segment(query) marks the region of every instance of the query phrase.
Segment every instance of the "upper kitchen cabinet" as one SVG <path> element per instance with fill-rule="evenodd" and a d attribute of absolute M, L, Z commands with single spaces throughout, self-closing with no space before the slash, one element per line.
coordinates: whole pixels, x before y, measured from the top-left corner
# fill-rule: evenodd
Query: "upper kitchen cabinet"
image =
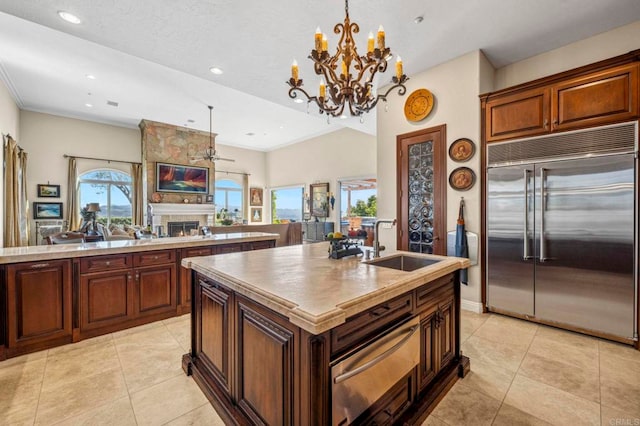
<path fill-rule="evenodd" d="M 485 138 L 486 142 L 492 142 L 602 125 L 630 120 L 638 117 L 638 73 L 640 64 L 632 62 L 603 68 L 601 62 L 594 69 L 588 70 L 581 68 L 494 93 L 482 95 L 481 100 L 484 116 Z"/>

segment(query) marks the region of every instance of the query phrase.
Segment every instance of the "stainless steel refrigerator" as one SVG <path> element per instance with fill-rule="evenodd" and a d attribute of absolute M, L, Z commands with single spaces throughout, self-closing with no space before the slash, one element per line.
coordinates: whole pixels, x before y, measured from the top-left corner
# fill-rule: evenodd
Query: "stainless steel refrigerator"
<path fill-rule="evenodd" d="M 572 329 L 631 342 L 637 338 L 636 306 L 637 302 L 637 205 L 636 201 L 637 163 L 637 128 L 635 123 L 625 124 L 488 146 L 487 153 L 487 305 L 490 310 L 532 318 Z"/>

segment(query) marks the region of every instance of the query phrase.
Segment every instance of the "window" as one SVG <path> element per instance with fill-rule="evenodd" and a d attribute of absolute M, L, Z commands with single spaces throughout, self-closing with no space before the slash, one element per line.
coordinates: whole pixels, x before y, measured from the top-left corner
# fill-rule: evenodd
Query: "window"
<path fill-rule="evenodd" d="M 290 221 L 302 221 L 302 215 L 304 187 L 289 187 L 287 188 L 271 189 L 271 201 L 272 223 L 280 223 L 284 220 Z"/>
<path fill-rule="evenodd" d="M 215 189 L 215 202 L 218 218 L 230 220 L 232 222 L 242 222 L 243 202 L 243 186 L 230 179 L 222 179 L 220 180 L 216 180 Z"/>
<path fill-rule="evenodd" d="M 132 224 L 132 184 L 130 175 L 120 171 L 102 169 L 88 172 L 79 176 L 79 199 L 81 208 L 85 206 L 89 203 L 99 203 L 101 211 L 97 215 L 96 221 L 108 226 L 110 224 Z"/>
<path fill-rule="evenodd" d="M 365 225 L 374 225 L 377 214 L 377 183 L 376 179 L 352 179 L 339 182 L 340 192 L 340 199 L 341 227 L 342 233 L 351 229 L 358 229 Z"/>

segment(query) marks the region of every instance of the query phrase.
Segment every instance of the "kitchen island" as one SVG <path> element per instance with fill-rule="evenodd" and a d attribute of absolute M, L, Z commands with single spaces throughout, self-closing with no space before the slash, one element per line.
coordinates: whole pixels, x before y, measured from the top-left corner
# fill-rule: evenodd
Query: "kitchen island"
<path fill-rule="evenodd" d="M 391 258 L 404 254 L 413 258 L 430 259 L 436 263 L 410 271 L 379 266 L 353 258 L 328 259 L 327 242 L 271 249 L 250 254 L 240 253 L 182 260 L 182 267 L 192 270 L 192 350 L 182 358 L 185 372 L 191 374 L 227 424 L 305 425 L 310 424 L 419 424 L 459 376 L 463 376 L 469 369 L 468 359 L 460 354 L 460 295 L 458 270 L 470 265 L 468 259 L 403 253 L 385 256 Z"/>
<path fill-rule="evenodd" d="M 6 358 L 53 347 L 182 314 L 189 311 L 191 304 L 189 283 L 178 273 L 181 258 L 261 249 L 274 247 L 278 234 L 258 233 L 230 233 L 202 236 L 132 240 L 8 248 L 0 248 L 0 361 Z"/>

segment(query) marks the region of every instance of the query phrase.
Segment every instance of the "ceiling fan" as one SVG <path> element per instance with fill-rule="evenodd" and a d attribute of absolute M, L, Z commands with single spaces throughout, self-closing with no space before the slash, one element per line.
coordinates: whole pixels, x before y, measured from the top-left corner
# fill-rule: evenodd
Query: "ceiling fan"
<path fill-rule="evenodd" d="M 192 161 L 204 160 L 214 162 L 219 160 L 222 161 L 226 161 L 235 162 L 235 160 L 227 158 L 220 157 L 217 153 L 215 146 L 212 130 L 212 116 L 213 106 L 208 106 L 210 113 L 210 120 L 209 143 L 209 147 L 205 149 L 201 156 L 197 157 L 192 157 L 191 160 Z"/>

